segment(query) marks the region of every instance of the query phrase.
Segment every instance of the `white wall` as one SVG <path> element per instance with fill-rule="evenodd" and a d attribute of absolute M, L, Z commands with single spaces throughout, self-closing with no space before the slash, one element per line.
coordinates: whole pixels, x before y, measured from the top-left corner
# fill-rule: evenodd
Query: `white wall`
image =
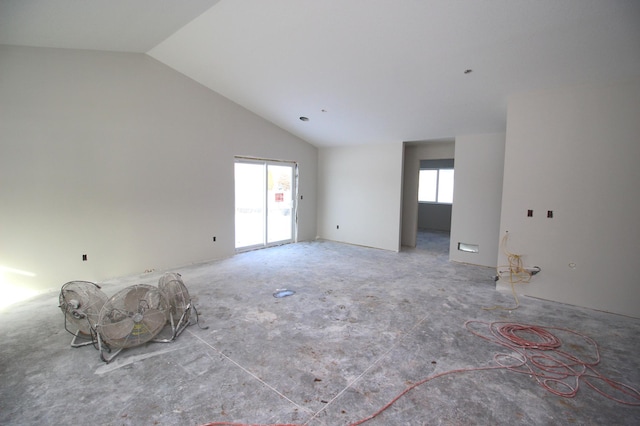
<path fill-rule="evenodd" d="M 497 267 L 497 254 L 502 190 L 504 159 L 505 133 L 491 134 L 461 135 L 455 138 L 455 176 L 450 245 L 450 260 L 492 267 Z M 469 253 L 458 250 L 458 242 L 479 245 L 479 253 Z"/>
<path fill-rule="evenodd" d="M 433 159 L 449 159 L 454 158 L 455 152 L 455 143 L 452 141 L 427 141 L 416 143 L 405 143 L 403 182 L 402 221 L 401 241 L 403 246 L 412 247 L 416 247 L 416 235 L 418 224 L 418 185 L 420 165 L 420 160 Z"/>
<path fill-rule="evenodd" d="M 452 204 L 423 203 L 418 203 L 418 229 L 432 230 L 439 231 L 450 232 L 451 230 Z"/>
<path fill-rule="evenodd" d="M 304 196 L 299 212 L 299 240 L 316 238 L 316 201 L 317 149 L 169 68 L 146 55 L 0 46 L 0 265 L 37 274 L 33 278 L 5 271 L 0 279 L 39 290 L 59 288 L 65 281 L 79 279 L 94 281 L 152 269 L 163 269 L 234 254 L 234 191 L 233 174 L 234 154 L 298 161 L 300 168 L 299 192 Z M 88 262 L 81 262 L 82 254 L 88 254 Z"/>
<path fill-rule="evenodd" d="M 400 245 L 400 212 L 401 208 L 403 144 L 399 142 L 391 144 L 344 147 L 321 148 L 319 152 L 318 213 L 318 236 L 324 239 L 377 248 L 399 251 Z"/>
<path fill-rule="evenodd" d="M 640 285 L 637 268 L 640 230 L 640 77 L 633 80 L 614 84 L 527 93 L 514 96 L 509 100 L 500 232 L 510 231 L 508 251 L 523 255 L 526 265 L 538 265 L 543 269 L 529 284 L 517 286 L 518 291 L 533 296 L 632 316 L 640 318 Z M 528 209 L 535 210 L 532 219 L 525 216 Z M 553 211 L 553 220 L 546 217 L 547 209 Z M 505 288 L 508 284 L 499 282 L 499 288 Z M 500 262 L 506 262 L 501 253 Z"/>

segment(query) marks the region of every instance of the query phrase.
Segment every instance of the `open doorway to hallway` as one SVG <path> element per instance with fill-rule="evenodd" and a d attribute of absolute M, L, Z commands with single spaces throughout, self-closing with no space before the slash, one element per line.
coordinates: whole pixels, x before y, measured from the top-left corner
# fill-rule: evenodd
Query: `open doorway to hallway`
<path fill-rule="evenodd" d="M 450 233 L 446 231 L 440 231 L 419 229 L 417 232 L 416 245 L 415 249 L 418 250 L 423 251 L 427 254 L 438 256 L 443 256 L 448 258 L 450 243 Z"/>
<path fill-rule="evenodd" d="M 427 238 L 448 238 L 451 231 L 451 218 L 453 203 L 455 143 L 454 139 L 441 139 L 443 140 L 404 142 L 404 151 L 402 217 L 402 227 L 401 242 L 403 247 L 416 248 L 423 246 Z"/>

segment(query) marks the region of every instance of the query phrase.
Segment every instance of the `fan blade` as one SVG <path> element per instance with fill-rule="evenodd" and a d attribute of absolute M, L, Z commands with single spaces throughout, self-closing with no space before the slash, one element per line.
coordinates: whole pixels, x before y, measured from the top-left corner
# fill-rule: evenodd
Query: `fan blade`
<path fill-rule="evenodd" d="M 155 309 L 148 309 L 142 314 L 142 318 L 137 322 L 135 322 L 129 335 L 122 341 L 117 343 L 122 347 L 131 347 L 143 344 L 154 338 L 162 329 L 166 321 L 166 317 L 163 311 Z"/>
<path fill-rule="evenodd" d="M 89 334 L 92 328 L 96 323 L 101 309 L 108 297 L 103 292 L 98 289 L 96 284 L 83 281 L 74 281 L 66 283 L 62 288 L 60 295 L 60 307 L 63 311 L 66 317 L 66 321 L 76 326 L 81 334 Z"/>
<path fill-rule="evenodd" d="M 108 342 L 122 339 L 127 337 L 132 331 L 136 322 L 131 318 L 128 317 L 118 322 L 103 324 L 100 326 L 99 331 Z"/>
<path fill-rule="evenodd" d="M 145 300 L 146 295 L 149 291 L 147 287 L 133 286 L 127 293 L 124 299 L 124 306 L 126 311 L 133 312 L 138 312 L 141 300 Z"/>
<path fill-rule="evenodd" d="M 185 308 L 190 301 L 189 294 L 187 288 L 181 283 L 177 281 L 171 281 L 163 286 L 160 290 L 164 292 L 166 298 L 169 303 L 170 307 L 175 308 L 178 310 Z"/>
<path fill-rule="evenodd" d="M 72 290 L 63 290 L 60 298 L 61 302 L 69 303 L 70 301 L 74 300 L 79 301 L 82 299 L 82 295 L 77 292 L 78 291 Z M 77 309 L 80 306 L 75 306 L 73 307 Z"/>
<path fill-rule="evenodd" d="M 183 283 L 181 276 L 179 273 L 166 273 L 159 279 L 159 283 L 158 287 L 161 288 L 168 284 L 172 282 L 176 282 Z"/>
<path fill-rule="evenodd" d="M 142 322 L 147 328 L 150 334 L 153 336 L 160 332 L 166 323 L 167 319 L 165 312 L 157 309 L 149 309 L 144 312 Z"/>

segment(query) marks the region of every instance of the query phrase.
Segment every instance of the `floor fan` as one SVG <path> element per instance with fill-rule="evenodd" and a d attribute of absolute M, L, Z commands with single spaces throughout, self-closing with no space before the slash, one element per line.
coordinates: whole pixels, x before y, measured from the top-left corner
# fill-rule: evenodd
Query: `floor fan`
<path fill-rule="evenodd" d="M 166 273 L 159 279 L 158 288 L 169 304 L 169 311 L 168 320 L 171 326 L 171 338 L 162 340 L 154 340 L 164 342 L 171 341 L 181 334 L 184 329 L 189 325 L 192 307 L 191 299 L 188 291 L 179 273 Z"/>
<path fill-rule="evenodd" d="M 168 319 L 169 305 L 159 289 L 153 286 L 144 284 L 138 284 L 126 288 L 117 293 L 104 304 L 100 312 L 96 329 L 99 348 L 102 360 L 108 363 L 120 353 L 122 349 L 140 345 L 150 341 L 162 330 Z M 110 352 L 115 349 L 109 356 L 105 355 L 105 351 Z"/>
<path fill-rule="evenodd" d="M 74 336 L 71 342 L 71 346 L 75 348 L 96 343 L 96 325 L 98 321 L 100 311 L 108 298 L 99 285 L 86 281 L 71 281 L 62 286 L 59 296 L 59 306 L 65 317 L 65 329 Z M 72 325 L 76 328 L 75 332 L 69 330 L 68 324 Z M 86 341 L 79 343 L 79 338 Z"/>

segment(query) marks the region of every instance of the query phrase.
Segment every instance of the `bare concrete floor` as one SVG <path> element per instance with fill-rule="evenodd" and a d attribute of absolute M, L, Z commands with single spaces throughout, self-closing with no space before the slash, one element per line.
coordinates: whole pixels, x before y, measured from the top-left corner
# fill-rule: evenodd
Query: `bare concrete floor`
<path fill-rule="evenodd" d="M 448 262 L 448 235 L 422 234 L 418 248 L 396 253 L 323 241 L 300 243 L 240 254 L 225 260 L 179 268 L 207 330 L 191 326 L 171 344 L 152 343 L 125 350 L 109 364 L 104 364 L 93 347 L 71 349 L 55 292 L 0 311 L 0 425 L 200 425 L 215 421 L 257 424 L 288 423 L 331 426 L 351 424 L 376 412 L 409 386 L 431 376 L 446 373 L 411 390 L 366 425 L 569 424 L 589 425 L 640 424 L 640 407 L 621 404 L 597 393 L 581 379 L 576 397 L 570 398 L 555 395 L 538 384 L 533 376 L 503 369 L 457 371 L 513 363 L 515 358 L 499 357 L 500 352 L 516 356 L 515 352 L 474 335 L 464 326 L 468 320 L 513 322 L 546 327 L 564 327 L 587 335 L 599 344 L 601 361 L 595 368 L 603 376 L 636 388 L 640 387 L 640 320 L 524 297 L 518 310 L 482 310 L 495 305 L 512 305 L 512 295 L 495 291 L 492 269 Z M 135 283 L 156 284 L 161 272 L 100 282 L 107 296 Z M 572 339 L 570 333 L 550 330 L 564 340 L 562 349 L 587 359 L 594 353 L 582 338 Z M 272 294 L 278 289 L 294 289 L 295 295 L 276 299 Z M 602 380 L 591 381 L 606 392 L 614 391 Z M 484 325 L 474 323 L 473 328 L 486 334 Z"/>

